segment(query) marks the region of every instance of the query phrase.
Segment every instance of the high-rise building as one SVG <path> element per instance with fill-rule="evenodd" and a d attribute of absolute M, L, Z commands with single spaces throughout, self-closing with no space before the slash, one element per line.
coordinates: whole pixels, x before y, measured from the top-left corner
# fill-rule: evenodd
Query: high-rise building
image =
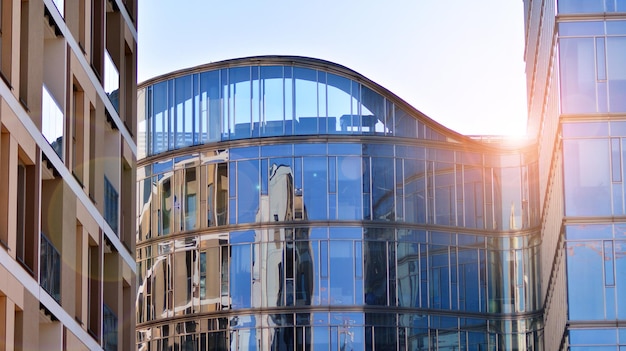
<path fill-rule="evenodd" d="M 544 310 L 545 350 L 622 350 L 626 348 L 626 241 L 625 169 L 626 155 L 626 0 L 566 0 L 550 1 L 524 0 L 524 13 L 526 32 L 526 62 L 529 114 L 529 134 L 537 139 L 541 215 L 541 306 Z"/>
<path fill-rule="evenodd" d="M 513 145 L 496 138 L 471 138 L 446 129 L 376 83 L 347 68 L 321 60 L 298 57 L 264 56 L 219 62 L 167 74 L 141 84 L 138 93 L 138 232 L 137 236 L 138 288 L 136 304 L 137 350 L 542 350 L 543 323 L 539 260 L 541 213 L 537 151 L 533 142 Z"/>
<path fill-rule="evenodd" d="M 136 97 L 136 0 L 1 0 L 0 5 L 0 185 L 0 350 L 130 350 L 135 347 L 135 316 L 133 304 L 136 289 L 135 234 Z"/>

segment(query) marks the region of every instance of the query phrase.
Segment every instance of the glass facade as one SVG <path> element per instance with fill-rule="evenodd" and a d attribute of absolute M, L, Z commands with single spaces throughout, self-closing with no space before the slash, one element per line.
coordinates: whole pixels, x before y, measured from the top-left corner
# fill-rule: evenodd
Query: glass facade
<path fill-rule="evenodd" d="M 533 350 L 541 348 L 542 320 L 539 281 L 539 204 L 537 180 L 537 158 L 533 151 L 513 151 L 465 138 L 434 123 L 379 86 L 342 67 L 325 62 L 293 58 L 288 65 L 270 57 L 250 61 L 243 59 L 208 66 L 144 85 L 146 116 L 140 116 L 139 147 L 146 157 L 138 164 L 138 246 L 137 343 L 140 350 Z"/>
<path fill-rule="evenodd" d="M 559 97 L 556 108 L 545 107 L 546 114 L 541 116 L 543 125 L 556 125 L 553 135 L 542 129 L 539 133 L 539 143 L 558 137 L 553 150 L 545 150 L 553 155 L 551 161 L 558 164 L 556 169 L 546 165 L 539 166 L 540 172 L 551 173 L 545 192 L 544 223 L 552 223 L 543 228 L 544 271 L 549 273 L 549 277 L 543 276 L 543 281 L 549 280 L 543 303 L 546 308 L 544 319 L 546 331 L 550 330 L 561 343 L 552 343 L 550 349 L 569 350 L 626 350 L 626 331 L 622 328 L 626 315 L 625 215 L 624 166 L 626 155 L 623 144 L 626 137 L 626 123 L 623 116 L 626 111 L 626 72 L 624 62 L 626 55 L 626 2 L 619 0 L 576 1 L 557 0 L 557 17 L 546 22 L 553 21 L 557 30 L 546 29 L 554 39 L 554 78 L 536 77 L 532 79 L 555 82 Z M 537 56 L 536 60 L 542 64 L 549 62 L 548 56 Z M 537 5 L 537 1 L 526 1 L 531 7 Z M 557 305 L 556 300 L 566 301 Z M 550 343 L 546 334 L 545 344 Z"/>
<path fill-rule="evenodd" d="M 622 63 L 626 53 L 626 20 L 608 20 L 606 21 L 590 21 L 562 22 L 558 24 L 561 91 L 561 109 L 563 114 L 583 114 L 622 113 L 626 112 L 626 66 Z M 592 3 L 592 1 L 575 1 L 579 4 Z"/>

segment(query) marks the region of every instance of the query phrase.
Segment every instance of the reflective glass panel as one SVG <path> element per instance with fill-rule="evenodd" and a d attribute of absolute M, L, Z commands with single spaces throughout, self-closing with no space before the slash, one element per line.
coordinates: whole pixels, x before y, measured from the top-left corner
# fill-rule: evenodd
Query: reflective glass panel
<path fill-rule="evenodd" d="M 569 318 L 573 320 L 591 320 L 604 319 L 604 283 L 602 274 L 597 274 L 603 270 L 602 244 L 598 241 L 585 241 L 583 242 L 567 242 L 567 250 L 568 298 L 569 312 Z"/>
<path fill-rule="evenodd" d="M 318 101 L 317 70 L 295 67 L 294 72 L 295 124 L 295 134 L 317 134 L 318 124 L 317 118 L 318 114 Z"/>
<path fill-rule="evenodd" d="M 585 13 L 601 13 L 605 11 L 604 5 L 604 1 L 600 0 L 588 0 L 584 1 L 574 0 L 558 0 L 558 13 L 562 14 Z"/>
<path fill-rule="evenodd" d="M 607 64 L 608 74 L 609 96 L 609 111 L 614 112 L 622 112 L 626 111 L 626 99 L 624 98 L 626 95 L 626 68 L 623 62 L 624 57 L 626 57 L 626 37 L 608 37 L 606 42 L 607 46 Z"/>
<path fill-rule="evenodd" d="M 596 81 L 596 74 L 594 38 L 568 38 L 566 39 L 560 39 L 560 61 L 561 65 L 560 70 L 561 76 L 561 107 L 563 113 L 587 113 L 596 111 L 596 95 L 595 91 Z"/>
<path fill-rule="evenodd" d="M 563 145 L 564 159 L 565 205 L 566 215 L 611 215 L 611 191 L 610 187 L 611 179 L 608 140 L 604 139 L 579 139 L 577 140 L 564 140 Z"/>
<path fill-rule="evenodd" d="M 251 245 L 247 244 L 235 245 L 231 246 L 230 269 L 230 293 L 233 308 L 247 308 L 251 307 L 251 296 L 252 292 L 251 285 Z"/>
<path fill-rule="evenodd" d="M 330 303 L 333 305 L 351 305 L 355 303 L 354 289 L 355 279 L 354 273 L 355 259 L 352 241 L 331 241 L 330 244 L 330 294 Z"/>
<path fill-rule="evenodd" d="M 284 90 L 283 67 L 279 66 L 266 66 L 261 68 L 261 83 L 260 90 L 263 101 L 261 105 L 261 119 L 259 127 L 261 137 L 262 136 L 283 135 L 284 107 Z"/>

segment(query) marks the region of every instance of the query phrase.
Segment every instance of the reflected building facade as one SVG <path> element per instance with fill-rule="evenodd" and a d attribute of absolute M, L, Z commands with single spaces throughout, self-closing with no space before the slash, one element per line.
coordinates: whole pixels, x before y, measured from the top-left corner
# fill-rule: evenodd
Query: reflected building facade
<path fill-rule="evenodd" d="M 574 0 L 542 1 L 524 0 L 529 117 L 529 134 L 537 137 L 539 160 L 539 183 L 542 211 L 541 302 L 544 308 L 545 350 L 621 350 L 626 348 L 626 235 L 626 210 L 624 199 L 624 174 L 626 126 L 626 72 L 624 62 L 626 58 L 626 2 L 621 0 L 578 1 Z"/>
<path fill-rule="evenodd" d="M 541 350 L 543 330 L 542 306 L 540 296 L 540 208 L 538 158 L 534 144 L 510 146 L 499 140 L 469 138 L 444 128 L 377 84 L 351 70 L 329 62 L 309 58 L 265 56 L 218 62 L 162 76 L 142 84 L 138 93 L 138 230 L 137 239 L 138 285 L 137 302 L 137 350 Z"/>

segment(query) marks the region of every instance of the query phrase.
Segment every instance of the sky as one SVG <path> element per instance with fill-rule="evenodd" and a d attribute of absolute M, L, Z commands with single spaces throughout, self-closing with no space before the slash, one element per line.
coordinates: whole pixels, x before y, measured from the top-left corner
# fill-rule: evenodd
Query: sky
<path fill-rule="evenodd" d="M 280 0 L 138 0 L 138 82 L 176 70 L 233 58 L 261 55 L 291 55 L 311 57 L 330 61 L 347 67 L 383 86 L 434 120 L 462 134 L 477 135 L 524 135 L 526 131 L 526 88 L 523 55 L 524 45 L 523 0 L 385 0 L 319 0 L 311 2 Z"/>

